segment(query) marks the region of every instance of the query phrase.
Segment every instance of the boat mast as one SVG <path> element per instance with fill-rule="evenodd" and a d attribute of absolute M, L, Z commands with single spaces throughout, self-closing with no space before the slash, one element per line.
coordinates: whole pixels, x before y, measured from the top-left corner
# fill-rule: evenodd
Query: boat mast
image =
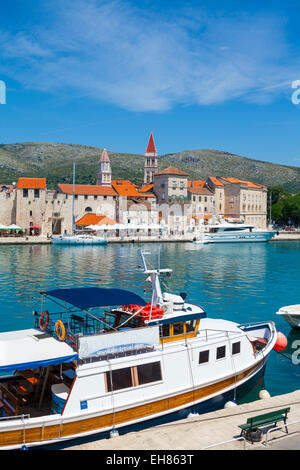
<path fill-rule="evenodd" d="M 73 235 L 75 230 L 74 229 L 75 224 L 74 217 L 74 213 L 75 195 L 75 169 L 76 165 L 74 161 L 73 166 L 73 188 L 72 205 L 72 235 Z"/>
<path fill-rule="evenodd" d="M 140 251 L 140 252 L 142 259 L 144 269 L 144 273 L 149 275 L 152 285 L 152 305 L 156 305 L 161 304 L 163 300 L 161 288 L 159 279 L 159 275 L 162 273 L 171 273 L 173 269 L 161 269 L 159 266 L 159 269 L 148 269 L 147 264 L 145 259 L 145 255 L 149 255 L 150 253 L 145 252 L 141 250 Z"/>

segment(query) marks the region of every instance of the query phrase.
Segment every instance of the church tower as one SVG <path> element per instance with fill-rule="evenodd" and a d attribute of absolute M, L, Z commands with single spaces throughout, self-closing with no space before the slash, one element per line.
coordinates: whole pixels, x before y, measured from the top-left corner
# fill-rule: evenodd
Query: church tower
<path fill-rule="evenodd" d="M 98 165 L 97 181 L 97 185 L 102 186 L 111 186 L 111 166 L 109 158 L 106 149 L 104 149 Z"/>
<path fill-rule="evenodd" d="M 151 133 L 146 151 L 145 155 L 144 172 L 144 184 L 152 184 L 153 182 L 153 174 L 155 174 L 158 170 L 158 156 L 155 145 L 152 132 Z"/>

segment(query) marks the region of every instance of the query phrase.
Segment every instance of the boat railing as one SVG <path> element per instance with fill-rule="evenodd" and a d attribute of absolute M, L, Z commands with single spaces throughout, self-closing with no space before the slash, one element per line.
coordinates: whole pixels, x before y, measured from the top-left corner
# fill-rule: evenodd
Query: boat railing
<path fill-rule="evenodd" d="M 22 420 L 22 421 L 26 419 L 30 419 L 30 414 L 24 414 L 20 415 L 2 416 L 0 418 L 0 422 L 3 421 Z"/>
<path fill-rule="evenodd" d="M 77 315 L 73 312 L 59 312 L 49 314 L 49 320 L 46 326 L 42 331 L 60 340 L 64 341 L 71 346 L 74 350 L 78 350 L 78 340 L 80 336 L 90 336 L 105 332 L 104 329 L 101 325 L 102 317 Z M 40 329 L 39 318 L 36 314 L 35 319 L 35 328 Z M 58 322 L 61 322 L 64 330 L 63 335 L 60 334 Z"/>

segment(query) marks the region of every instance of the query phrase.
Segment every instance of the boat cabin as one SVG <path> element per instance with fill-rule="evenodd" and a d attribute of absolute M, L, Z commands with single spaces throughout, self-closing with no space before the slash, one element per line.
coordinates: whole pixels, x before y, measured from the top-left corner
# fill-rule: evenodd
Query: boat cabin
<path fill-rule="evenodd" d="M 221 224 L 217 225 L 207 226 L 206 231 L 209 233 L 218 233 L 223 232 L 228 233 L 233 233 L 242 231 L 245 232 L 253 232 L 254 228 L 256 228 L 252 225 L 248 225 L 240 224 L 234 223 L 236 224 Z"/>

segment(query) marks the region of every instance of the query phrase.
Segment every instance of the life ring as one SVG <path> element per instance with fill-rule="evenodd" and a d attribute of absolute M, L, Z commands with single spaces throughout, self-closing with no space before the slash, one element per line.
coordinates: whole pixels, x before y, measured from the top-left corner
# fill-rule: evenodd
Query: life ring
<path fill-rule="evenodd" d="M 48 326 L 50 317 L 49 318 L 49 313 L 46 309 L 45 311 L 43 311 L 39 320 L 39 326 L 42 331 L 46 330 L 47 326 Z"/>
<path fill-rule="evenodd" d="M 56 330 L 56 334 L 59 340 L 63 341 L 65 338 L 66 333 L 64 324 L 63 323 L 61 320 L 58 320 L 55 325 Z"/>

